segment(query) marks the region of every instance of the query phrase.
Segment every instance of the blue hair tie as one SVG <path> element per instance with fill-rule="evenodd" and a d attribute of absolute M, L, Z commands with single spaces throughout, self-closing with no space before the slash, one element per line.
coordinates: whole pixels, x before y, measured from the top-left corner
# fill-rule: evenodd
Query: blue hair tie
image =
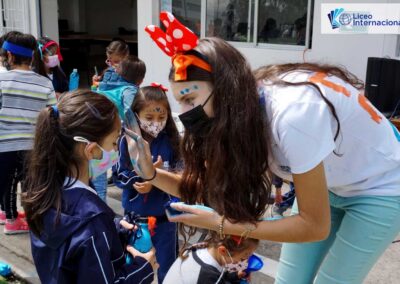
<path fill-rule="evenodd" d="M 20 46 L 7 41 L 4 41 L 2 47 L 3 49 L 15 54 L 26 57 L 30 57 L 30 59 L 33 55 L 33 50 L 31 49 Z"/>
<path fill-rule="evenodd" d="M 54 117 L 56 120 L 59 116 L 59 111 L 56 105 L 51 106 L 52 110 L 53 108 Z"/>

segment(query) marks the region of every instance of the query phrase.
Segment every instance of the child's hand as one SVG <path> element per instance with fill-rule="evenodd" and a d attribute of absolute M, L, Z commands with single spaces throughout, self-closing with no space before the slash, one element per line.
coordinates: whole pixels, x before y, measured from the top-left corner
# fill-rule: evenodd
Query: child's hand
<path fill-rule="evenodd" d="M 141 182 L 136 182 L 133 186 L 135 190 L 139 192 L 141 194 L 145 194 L 150 192 L 152 188 L 152 184 L 150 182 L 146 182 L 140 183 Z"/>
<path fill-rule="evenodd" d="M 245 278 L 246 278 L 247 274 L 243 269 L 242 271 L 238 271 L 238 276 L 240 279 Z"/>
<path fill-rule="evenodd" d="M 275 203 L 278 204 L 282 203 L 283 201 L 282 197 L 282 193 L 281 188 L 276 188 L 275 199 Z"/>
<path fill-rule="evenodd" d="M 162 169 L 163 165 L 163 161 L 161 156 L 159 154 L 157 161 L 154 163 L 153 164 L 155 168 L 157 168 Z"/>
<path fill-rule="evenodd" d="M 121 226 L 128 230 L 136 230 L 137 228 L 138 227 L 130 223 L 123 219 L 122 218 L 120 222 L 119 222 Z"/>
<path fill-rule="evenodd" d="M 127 246 L 127 250 L 134 258 L 137 256 L 144 258 L 144 259 L 150 263 L 154 271 L 155 270 L 159 267 L 159 264 L 157 263 L 156 254 L 155 254 L 156 252 L 154 248 L 154 246 L 149 252 L 145 253 L 142 253 L 137 250 L 133 247 L 129 245 Z"/>
<path fill-rule="evenodd" d="M 92 82 L 100 82 L 102 78 L 100 78 L 102 77 L 98 75 L 94 75 L 92 78 Z"/>

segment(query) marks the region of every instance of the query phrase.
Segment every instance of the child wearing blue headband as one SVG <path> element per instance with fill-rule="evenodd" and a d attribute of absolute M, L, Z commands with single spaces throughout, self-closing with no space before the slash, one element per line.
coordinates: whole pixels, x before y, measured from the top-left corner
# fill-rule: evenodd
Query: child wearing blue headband
<path fill-rule="evenodd" d="M 4 225 L 5 234 L 27 233 L 29 230 L 24 213 L 17 211 L 16 200 L 17 184 L 24 179 L 24 161 L 28 151 L 32 149 L 36 119 L 41 109 L 55 103 L 55 94 L 51 81 L 47 78 L 37 74 L 31 70 L 32 59 L 37 45 L 36 40 L 31 34 L 25 34 L 15 31 L 4 34 L 1 53 L 3 58 L 3 65 L 11 71 L 0 73 L 0 99 L 1 103 L 0 112 L 0 203 L 1 207 L 0 214 L 0 224 Z M 24 192 L 24 184 L 20 185 Z"/>

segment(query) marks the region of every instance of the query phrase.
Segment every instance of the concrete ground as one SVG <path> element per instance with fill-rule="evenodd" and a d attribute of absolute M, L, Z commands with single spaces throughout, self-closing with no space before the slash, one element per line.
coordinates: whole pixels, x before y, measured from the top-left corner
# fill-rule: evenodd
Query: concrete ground
<path fill-rule="evenodd" d="M 4 235 L 2 228 L 0 226 L 0 260 L 10 264 L 14 272 L 28 283 L 40 283 L 33 263 L 30 249 L 29 234 L 8 236 Z M 396 284 L 400 283 L 400 241 L 390 245 L 370 272 L 364 283 L 367 284 Z M 276 274 L 281 246 L 281 244 L 262 240 L 256 253 L 264 259 L 264 266 L 261 272 L 254 273 L 252 277 L 252 283 L 259 284 L 266 284 L 273 283 Z M 108 203 L 114 210 L 118 214 L 122 214 L 122 210 L 120 200 L 121 190 L 110 186 L 108 194 Z M 400 233 L 396 239 L 400 240 Z"/>

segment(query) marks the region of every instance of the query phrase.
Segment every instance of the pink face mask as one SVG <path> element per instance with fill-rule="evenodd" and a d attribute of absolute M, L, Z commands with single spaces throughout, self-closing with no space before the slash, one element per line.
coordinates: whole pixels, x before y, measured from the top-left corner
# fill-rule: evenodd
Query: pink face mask
<path fill-rule="evenodd" d="M 47 66 L 45 67 L 51 68 L 55 67 L 59 65 L 59 60 L 58 55 L 50 55 L 52 56 L 47 56 L 47 58 L 48 62 L 44 64 Z"/>
<path fill-rule="evenodd" d="M 104 173 L 118 162 L 118 154 L 115 150 L 107 151 L 98 145 L 97 145 L 102 151 L 102 158 L 100 159 L 93 159 L 89 160 L 89 177 L 92 179 L 97 177 Z M 75 136 L 74 139 L 75 141 L 82 142 L 88 144 L 92 143 L 91 142 L 85 138 L 80 136 Z"/>

